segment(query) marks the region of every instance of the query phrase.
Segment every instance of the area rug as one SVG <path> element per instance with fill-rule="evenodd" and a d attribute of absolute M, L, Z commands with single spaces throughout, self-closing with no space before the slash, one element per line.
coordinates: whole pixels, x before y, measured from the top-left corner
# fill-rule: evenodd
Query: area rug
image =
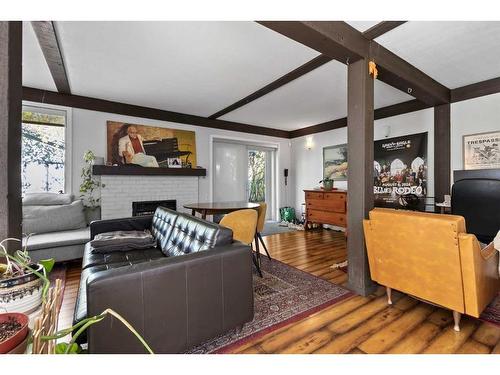
<path fill-rule="evenodd" d="M 246 324 L 239 333 L 234 330 L 206 342 L 188 351 L 187 353 L 226 353 L 249 341 L 257 338 L 290 323 L 297 321 L 353 295 L 351 292 L 339 286 L 276 260 L 269 261 L 267 257 L 263 257 L 261 267 L 264 278 L 260 277 L 254 273 L 254 308 L 255 312 L 253 321 Z"/>
<path fill-rule="evenodd" d="M 495 299 L 489 304 L 480 316 L 480 319 L 487 322 L 500 326 L 500 292 Z"/>

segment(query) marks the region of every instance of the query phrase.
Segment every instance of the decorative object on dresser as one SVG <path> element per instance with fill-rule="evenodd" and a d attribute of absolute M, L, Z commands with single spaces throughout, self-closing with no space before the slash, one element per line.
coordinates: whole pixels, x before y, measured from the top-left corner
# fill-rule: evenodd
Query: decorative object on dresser
<path fill-rule="evenodd" d="M 307 230 L 313 223 L 320 224 L 328 224 L 343 228 L 347 227 L 346 209 L 347 195 L 347 190 L 341 190 L 324 191 L 320 190 L 304 190 L 306 205 L 306 221 L 303 227 Z"/>

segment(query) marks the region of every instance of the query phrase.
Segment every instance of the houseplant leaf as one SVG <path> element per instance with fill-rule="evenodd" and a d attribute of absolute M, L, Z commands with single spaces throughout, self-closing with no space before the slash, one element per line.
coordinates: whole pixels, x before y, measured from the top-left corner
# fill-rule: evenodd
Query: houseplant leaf
<path fill-rule="evenodd" d="M 55 259 L 51 258 L 50 259 L 40 260 L 39 263 L 45 268 L 46 274 L 50 273 L 51 272 L 53 268 L 55 263 Z"/>

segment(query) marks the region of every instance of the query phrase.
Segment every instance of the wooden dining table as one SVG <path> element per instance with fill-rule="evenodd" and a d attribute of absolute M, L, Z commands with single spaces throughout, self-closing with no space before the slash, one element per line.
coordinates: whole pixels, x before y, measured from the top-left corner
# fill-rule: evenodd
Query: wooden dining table
<path fill-rule="evenodd" d="M 201 214 L 202 219 L 206 219 L 206 215 L 226 214 L 231 212 L 240 210 L 245 209 L 258 209 L 260 204 L 243 201 L 233 201 L 231 202 L 216 202 L 194 203 L 186 204 L 182 206 L 185 208 L 191 210 L 193 217 L 197 212 Z"/>

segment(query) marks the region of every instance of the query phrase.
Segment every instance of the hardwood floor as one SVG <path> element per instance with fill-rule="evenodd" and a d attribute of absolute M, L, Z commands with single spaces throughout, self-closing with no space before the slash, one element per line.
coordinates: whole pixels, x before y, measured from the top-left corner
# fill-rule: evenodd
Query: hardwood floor
<path fill-rule="evenodd" d="M 453 320 L 451 312 L 416 300 L 400 293 L 393 292 L 393 305 L 388 307 L 384 289 L 380 288 L 375 294 L 368 297 L 354 296 L 303 319 L 247 343 L 236 349 L 234 353 L 350 353 L 354 354 L 375 353 L 445 353 L 500 354 L 500 327 L 469 317 L 463 317 L 460 332 L 453 331 Z M 297 268 L 338 284 L 344 284 L 347 280 L 347 275 L 340 270 L 333 270 L 330 265 L 346 260 L 346 244 L 343 234 L 327 230 L 307 231 L 298 231 L 263 237 L 272 257 Z M 59 324 L 60 329 L 70 326 L 80 277 L 80 264 L 69 264 L 66 286 Z"/>

